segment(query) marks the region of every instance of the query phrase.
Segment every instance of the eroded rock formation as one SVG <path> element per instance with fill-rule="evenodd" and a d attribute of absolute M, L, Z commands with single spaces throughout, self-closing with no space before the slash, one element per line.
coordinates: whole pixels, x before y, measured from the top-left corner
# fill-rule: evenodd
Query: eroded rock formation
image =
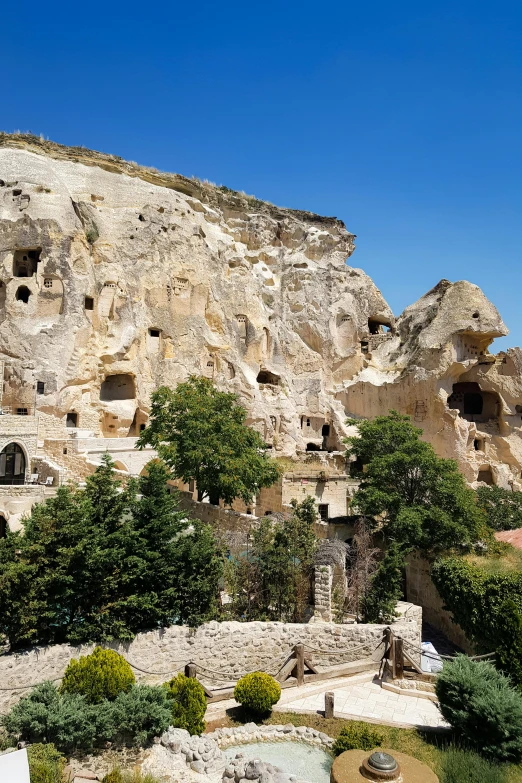
<path fill-rule="evenodd" d="M 51 446 L 72 432 L 107 438 L 135 436 L 146 423 L 151 392 L 160 384 L 174 386 L 193 372 L 211 377 L 219 386 L 237 392 L 249 411 L 249 418 L 276 454 L 292 456 L 307 449 L 341 450 L 346 416 L 373 416 L 392 407 L 411 415 L 441 455 L 455 457 L 469 481 L 482 480 L 519 488 L 522 463 L 522 355 L 518 348 L 495 356 L 487 352 L 492 340 L 507 331 L 496 309 L 472 283 L 442 281 L 396 320 L 377 287 L 364 272 L 345 264 L 354 249 L 353 237 L 340 220 L 281 208 L 232 191 L 176 175 L 167 175 L 81 148 L 66 148 L 31 137 L 2 135 L 0 141 L 0 358 L 5 361 L 3 407 L 9 413 L 38 414 L 39 453 L 49 453 L 75 475 L 79 472 L 67 455 Z"/>

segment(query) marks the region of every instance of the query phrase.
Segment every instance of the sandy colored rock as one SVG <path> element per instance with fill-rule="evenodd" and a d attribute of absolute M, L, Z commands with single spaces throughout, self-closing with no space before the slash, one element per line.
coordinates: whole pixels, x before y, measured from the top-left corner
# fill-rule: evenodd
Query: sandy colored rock
<path fill-rule="evenodd" d="M 173 387 L 192 373 L 212 378 L 219 387 L 236 392 L 248 411 L 249 420 L 277 456 L 304 457 L 307 450 L 343 451 L 343 438 L 352 431 L 345 423 L 347 417 L 376 416 L 393 408 L 410 415 L 440 455 L 455 458 L 470 484 L 482 481 L 522 490 L 522 352 L 514 348 L 496 355 L 488 353 L 494 338 L 508 333 L 496 309 L 473 283 L 442 281 L 396 319 L 374 282 L 362 271 L 346 264 L 354 249 L 354 237 L 339 220 L 275 206 L 224 188 L 140 167 L 116 157 L 41 141 L 35 137 L 0 135 L 0 359 L 4 364 L 3 412 L 27 411 L 27 417 L 0 416 L 0 449 L 18 437 L 30 471 L 58 480 L 83 478 L 94 469 L 108 443 L 121 438 L 117 469 L 138 474 L 151 454 L 133 451 L 134 439 L 147 422 L 151 392 L 161 384 Z M 25 503 L 10 499 L 4 514 L 19 518 Z"/>

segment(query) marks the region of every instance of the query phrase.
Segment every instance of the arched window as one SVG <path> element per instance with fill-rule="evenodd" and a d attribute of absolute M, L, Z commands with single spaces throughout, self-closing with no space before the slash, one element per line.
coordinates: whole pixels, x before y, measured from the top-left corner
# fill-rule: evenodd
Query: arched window
<path fill-rule="evenodd" d="M 9 443 L 0 454 L 0 484 L 25 484 L 25 470 L 26 464 L 25 455 L 22 448 L 16 443 Z"/>

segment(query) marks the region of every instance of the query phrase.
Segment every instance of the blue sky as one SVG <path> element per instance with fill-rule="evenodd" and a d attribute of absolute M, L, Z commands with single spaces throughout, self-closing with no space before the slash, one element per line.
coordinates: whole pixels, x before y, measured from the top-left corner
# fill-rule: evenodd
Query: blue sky
<path fill-rule="evenodd" d="M 500 348 L 522 344 L 520 309 L 522 174 L 522 9 L 520 2 L 447 2 L 314 2 L 287 0 L 243 3 L 235 2 L 106 3 L 9 2 L 2 9 L 2 81 L 0 127 L 5 130 L 29 130 L 65 144 L 80 144 L 165 170 L 206 178 L 282 205 L 340 217 L 357 237 L 357 249 L 349 262 L 371 275 L 397 315 L 442 278 L 467 279 L 479 285 L 499 309 L 512 334 L 494 344 Z"/>

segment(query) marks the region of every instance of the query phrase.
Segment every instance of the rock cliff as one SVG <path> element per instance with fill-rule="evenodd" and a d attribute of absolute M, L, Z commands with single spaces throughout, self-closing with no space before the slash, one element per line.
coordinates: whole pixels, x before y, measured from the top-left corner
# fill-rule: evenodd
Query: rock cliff
<path fill-rule="evenodd" d="M 221 187 L 159 172 L 82 148 L 67 148 L 29 136 L 0 136 L 0 359 L 4 361 L 3 409 L 37 411 L 39 443 L 66 437 L 72 429 L 108 439 L 138 434 L 147 419 L 150 394 L 160 384 L 174 385 L 191 373 L 202 374 L 239 395 L 249 412 L 249 419 L 277 454 L 291 456 L 308 449 L 341 450 L 346 416 L 374 416 L 393 407 L 412 416 L 441 455 L 456 457 L 469 482 L 480 480 L 519 487 L 522 464 L 522 355 L 518 348 L 495 356 L 487 351 L 494 338 L 507 333 L 498 312 L 477 287 L 467 282 L 442 281 L 396 320 L 383 297 L 367 274 L 346 264 L 354 249 L 354 237 L 339 220 L 278 207 Z"/>

